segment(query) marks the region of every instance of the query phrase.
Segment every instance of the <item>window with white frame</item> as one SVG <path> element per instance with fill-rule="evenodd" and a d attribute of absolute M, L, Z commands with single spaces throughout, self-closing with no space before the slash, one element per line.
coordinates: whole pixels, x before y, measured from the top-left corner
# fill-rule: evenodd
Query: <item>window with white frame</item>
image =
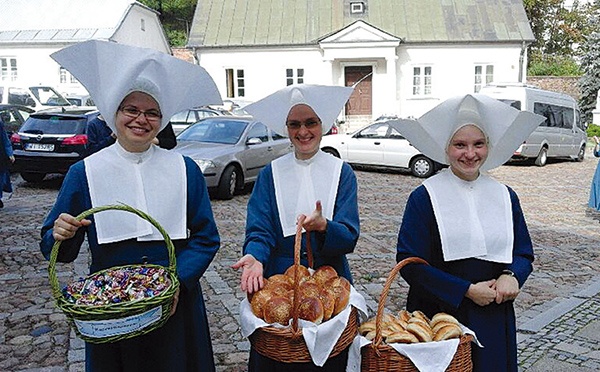
<path fill-rule="evenodd" d="M 17 62 L 16 58 L 8 57 L 0 57 L 0 81 L 17 81 Z"/>
<path fill-rule="evenodd" d="M 291 68 L 287 68 L 289 69 L 286 69 L 286 85 L 288 86 L 294 84 L 300 84 L 304 83 L 304 69 L 302 68 L 295 69 Z"/>
<path fill-rule="evenodd" d="M 59 81 L 61 84 L 70 83 L 78 83 L 78 80 L 64 68 L 60 66 L 59 75 Z"/>
<path fill-rule="evenodd" d="M 494 66 L 490 64 L 481 64 L 475 65 L 474 78 L 474 92 L 477 93 L 481 90 L 481 88 L 490 83 L 493 82 L 494 72 Z"/>
<path fill-rule="evenodd" d="M 430 96 L 432 93 L 432 66 L 422 65 L 424 66 L 413 66 L 413 88 L 412 92 L 413 96 Z"/>
<path fill-rule="evenodd" d="M 245 95 L 245 91 L 244 70 L 240 69 L 226 69 L 227 98 L 244 97 Z"/>

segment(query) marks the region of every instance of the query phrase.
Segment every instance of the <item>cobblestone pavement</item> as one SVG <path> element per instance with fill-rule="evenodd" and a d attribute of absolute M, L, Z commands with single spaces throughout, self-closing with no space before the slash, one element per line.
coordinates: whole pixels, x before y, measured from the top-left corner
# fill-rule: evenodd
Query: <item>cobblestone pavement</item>
<path fill-rule="evenodd" d="M 600 371 L 599 335 L 600 283 L 598 245 L 600 241 L 600 214 L 586 209 L 589 186 L 598 160 L 589 155 L 583 162 L 557 161 L 542 167 L 515 165 L 503 166 L 491 172 L 492 176 L 514 188 L 520 198 L 534 243 L 536 255 L 535 269 L 516 302 L 519 333 L 519 363 L 522 371 Z M 83 371 L 83 343 L 69 330 L 64 317 L 54 306 L 47 275 L 47 263 L 39 253 L 38 240 L 41 222 L 53 203 L 62 180 L 58 176 L 48 179 L 39 185 L 30 185 L 14 174 L 15 193 L 0 212 L 0 371 Z M 422 181 L 403 172 L 378 172 L 357 170 L 361 223 L 361 235 L 355 252 L 349 256 L 357 290 L 364 295 L 373 315 L 385 280 L 395 263 L 395 241 L 407 195 Z M 245 212 L 249 194 L 245 193 L 229 201 L 213 201 L 213 209 L 222 239 L 221 249 L 201 281 L 207 303 L 215 356 L 219 371 L 244 371 L 250 344 L 241 337 L 238 322 L 238 305 L 243 296 L 238 289 L 239 273 L 229 268 L 239 257 L 244 234 Z M 74 264 L 57 264 L 58 280 L 65 282 L 86 272 L 87 256 L 83 253 Z M 399 278 L 390 290 L 386 307 L 392 311 L 404 307 L 407 285 Z"/>

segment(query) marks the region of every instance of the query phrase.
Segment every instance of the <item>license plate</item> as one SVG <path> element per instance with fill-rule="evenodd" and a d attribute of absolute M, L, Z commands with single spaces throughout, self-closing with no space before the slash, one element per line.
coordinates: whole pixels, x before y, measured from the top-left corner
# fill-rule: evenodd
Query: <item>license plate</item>
<path fill-rule="evenodd" d="M 53 151 L 54 149 L 54 144 L 47 144 L 31 143 L 27 143 L 29 144 L 25 144 L 25 150 L 32 151 Z"/>

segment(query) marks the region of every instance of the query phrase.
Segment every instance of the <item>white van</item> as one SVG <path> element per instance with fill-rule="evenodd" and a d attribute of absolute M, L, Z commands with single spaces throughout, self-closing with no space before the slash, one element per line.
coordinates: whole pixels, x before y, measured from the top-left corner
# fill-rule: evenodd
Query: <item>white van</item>
<path fill-rule="evenodd" d="M 510 83 L 505 84 L 497 83 L 485 86 L 479 92 L 509 104 L 520 110 L 527 110 L 546 117 L 545 121 L 539 125 L 524 143 L 514 152 L 513 159 L 535 159 L 535 165 L 544 166 L 549 158 L 569 158 L 579 161 L 583 161 L 585 153 L 587 138 L 586 130 L 581 121 L 580 112 L 576 100 L 565 94 L 540 89 L 540 88 L 520 83 Z"/>
<path fill-rule="evenodd" d="M 44 109 L 55 109 L 58 107 L 68 107 L 72 105 L 67 99 L 50 86 L 35 85 L 25 86 L 0 83 L 0 104 L 12 104 L 26 106 L 30 107 L 37 111 Z"/>

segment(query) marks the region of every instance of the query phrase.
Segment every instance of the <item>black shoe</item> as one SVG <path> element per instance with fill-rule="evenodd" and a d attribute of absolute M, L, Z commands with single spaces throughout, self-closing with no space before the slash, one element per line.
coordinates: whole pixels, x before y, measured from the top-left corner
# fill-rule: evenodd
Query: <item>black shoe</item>
<path fill-rule="evenodd" d="M 3 208 L 4 206 L 3 202 L 2 201 L 1 199 L 0 202 L 0 208 Z"/>

